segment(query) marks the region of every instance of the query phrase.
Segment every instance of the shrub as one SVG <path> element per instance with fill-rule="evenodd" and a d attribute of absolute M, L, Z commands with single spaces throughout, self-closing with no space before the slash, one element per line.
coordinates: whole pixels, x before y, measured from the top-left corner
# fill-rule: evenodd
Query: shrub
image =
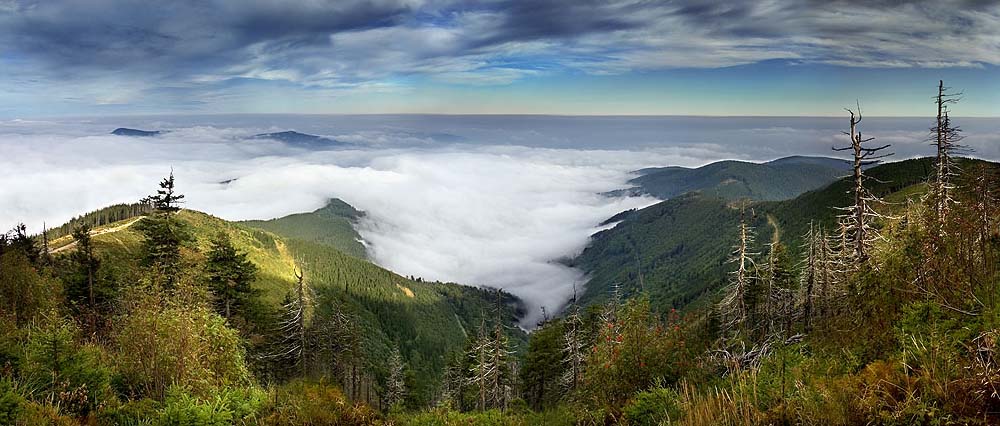
<path fill-rule="evenodd" d="M 681 417 L 680 407 L 677 403 L 678 396 L 676 392 L 670 388 L 656 387 L 636 394 L 624 408 L 623 413 L 629 425 L 656 426 Z"/>
<path fill-rule="evenodd" d="M 225 426 L 233 424 L 235 417 L 233 412 L 220 400 L 203 401 L 193 396 L 182 388 L 174 386 L 169 389 L 160 415 L 158 424 L 164 426 Z"/>
<path fill-rule="evenodd" d="M 351 403 L 337 387 L 321 382 L 293 381 L 274 390 L 274 400 L 264 409 L 260 419 L 263 424 L 279 426 L 284 425 L 341 425 L 346 426 L 379 424 L 379 415 L 366 405 Z"/>
<path fill-rule="evenodd" d="M 238 332 L 226 326 L 224 319 L 205 308 L 193 307 L 162 307 L 145 305 L 135 309 L 121 320 L 116 335 L 116 342 L 119 350 L 117 359 L 124 387 L 132 394 L 145 397 L 161 398 L 171 383 L 182 383 L 196 396 L 208 396 L 220 388 L 250 385 L 251 378 L 245 359 L 245 352 Z"/>
<path fill-rule="evenodd" d="M 26 380 L 38 388 L 34 396 L 36 400 L 55 401 L 62 412 L 84 417 L 114 397 L 110 387 L 111 368 L 107 366 L 104 354 L 100 347 L 89 345 L 79 346 L 75 340 L 79 330 L 74 323 L 57 316 L 49 314 L 41 324 L 32 328 L 29 333 L 25 349 L 25 362 L 23 374 Z"/>
<path fill-rule="evenodd" d="M 23 410 L 23 406 L 26 402 L 22 395 L 16 392 L 14 384 L 8 380 L 0 380 L 0 425 L 7 425 L 14 424 Z"/>
<path fill-rule="evenodd" d="M 112 426 L 130 426 L 151 425 L 153 421 L 158 419 L 161 404 L 157 401 L 150 399 L 142 399 L 140 400 L 128 401 L 123 404 L 107 408 L 99 413 L 97 422 L 101 425 Z"/>
<path fill-rule="evenodd" d="M 648 388 L 658 381 L 668 385 L 677 381 L 689 361 L 682 326 L 676 317 L 664 325 L 650 310 L 649 302 L 643 298 L 629 302 L 619 310 L 616 321 L 602 324 L 600 334 L 587 359 L 583 390 L 585 396 L 595 406 L 613 409 L 620 408 L 630 396 L 637 392 Z"/>

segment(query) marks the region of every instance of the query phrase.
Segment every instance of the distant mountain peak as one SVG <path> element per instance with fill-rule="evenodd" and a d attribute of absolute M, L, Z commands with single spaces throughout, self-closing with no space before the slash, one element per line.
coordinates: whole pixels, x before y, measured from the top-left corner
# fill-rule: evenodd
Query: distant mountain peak
<path fill-rule="evenodd" d="M 286 131 L 259 134 L 252 136 L 251 139 L 267 139 L 279 141 L 292 146 L 310 149 L 325 149 L 347 145 L 349 144 L 322 136 L 313 135 L 290 130 Z"/>
<path fill-rule="evenodd" d="M 121 136 L 144 137 L 158 136 L 164 132 L 157 130 L 153 131 L 149 130 L 144 130 L 129 128 L 117 128 L 110 133 L 113 135 Z"/>

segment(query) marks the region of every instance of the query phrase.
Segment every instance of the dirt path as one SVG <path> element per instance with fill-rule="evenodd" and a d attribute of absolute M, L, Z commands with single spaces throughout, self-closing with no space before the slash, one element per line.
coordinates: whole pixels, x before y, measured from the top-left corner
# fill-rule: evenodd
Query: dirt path
<path fill-rule="evenodd" d="M 114 227 L 95 230 L 90 232 L 91 237 L 106 234 L 120 231 L 130 227 L 137 222 L 144 218 L 140 216 L 124 224 Z M 76 242 L 75 240 L 63 246 L 51 250 L 49 254 L 55 254 L 72 248 L 76 246 Z"/>

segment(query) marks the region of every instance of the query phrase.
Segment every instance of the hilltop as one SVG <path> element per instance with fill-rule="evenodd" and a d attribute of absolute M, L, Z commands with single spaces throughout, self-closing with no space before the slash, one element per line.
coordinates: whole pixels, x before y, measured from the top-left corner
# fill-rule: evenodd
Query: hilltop
<path fill-rule="evenodd" d="M 674 167 L 650 168 L 636 171 L 639 176 L 628 181 L 635 186 L 625 191 L 633 193 L 646 194 L 662 199 L 669 199 L 690 192 L 695 192 L 728 200 L 734 200 L 746 198 L 759 201 L 768 201 L 790 199 L 804 192 L 820 188 L 849 173 L 850 164 L 843 160 L 821 157 L 791 156 L 764 163 L 756 163 L 730 160 L 714 162 L 697 168 Z"/>
<path fill-rule="evenodd" d="M 268 231 L 289 238 L 317 243 L 329 246 L 360 259 L 366 259 L 365 249 L 360 236 L 354 228 L 355 223 L 362 218 L 365 214 L 340 199 L 331 199 L 325 206 L 312 212 L 294 214 L 270 220 L 255 220 L 239 222 L 243 225 Z"/>
<path fill-rule="evenodd" d="M 147 137 L 156 136 L 161 134 L 164 132 L 159 130 L 155 131 L 127 128 L 117 128 L 110 133 L 118 136 Z"/>
<path fill-rule="evenodd" d="M 250 139 L 268 139 L 282 142 L 289 146 L 313 150 L 318 150 L 336 148 L 346 146 L 350 144 L 330 138 L 292 131 L 284 131 L 280 132 L 258 134 L 250 137 Z"/>

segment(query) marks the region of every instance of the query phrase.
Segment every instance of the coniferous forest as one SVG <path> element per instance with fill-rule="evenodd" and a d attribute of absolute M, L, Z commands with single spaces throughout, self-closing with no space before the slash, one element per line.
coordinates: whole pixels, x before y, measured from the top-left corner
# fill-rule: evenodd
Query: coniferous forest
<path fill-rule="evenodd" d="M 923 158 L 893 159 L 891 145 L 869 135 L 860 104 L 845 111 L 841 174 L 827 168 L 833 182 L 785 200 L 773 194 L 755 199 L 770 171 L 745 165 L 754 185 L 750 193 L 694 188 L 648 207 L 620 213 L 568 264 L 587 272 L 589 279 L 560 310 L 549 309 L 529 331 L 517 324 L 526 315 L 524 302 L 503 290 L 400 276 L 369 261 L 352 226 L 365 215 L 338 199 L 319 210 L 267 221 L 231 222 L 185 207 L 184 182 L 170 173 L 141 200 L 84 214 L 61 226 L 36 230 L 20 225 L 0 237 L 0 424 L 25 425 L 571 425 L 998 424 L 1000 413 L 1000 164 L 979 160 L 961 142 L 966 135 L 948 112 L 960 98 L 940 81 Z M 729 181 L 705 174 L 706 185 L 724 185 Z M 640 180 L 644 184 L 675 182 L 675 177 Z"/>

